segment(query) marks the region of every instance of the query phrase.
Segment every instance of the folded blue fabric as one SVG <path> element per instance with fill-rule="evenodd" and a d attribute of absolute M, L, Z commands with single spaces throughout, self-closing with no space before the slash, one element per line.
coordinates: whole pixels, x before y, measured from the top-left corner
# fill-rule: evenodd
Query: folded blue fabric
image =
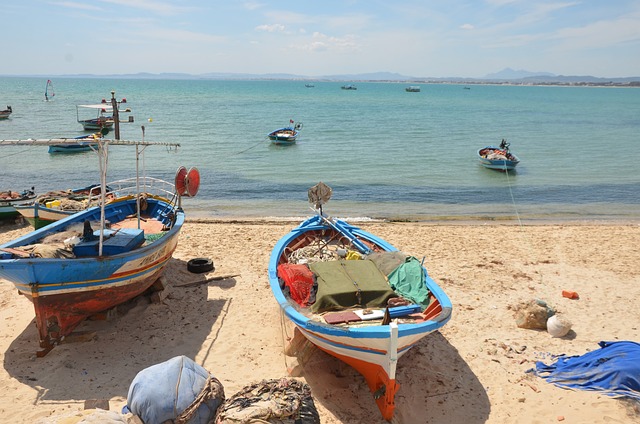
<path fill-rule="evenodd" d="M 581 356 L 560 356 L 555 364 L 547 365 L 537 361 L 535 369 L 529 370 L 536 375 L 557 386 L 570 389 L 598 391 L 613 397 L 630 397 L 640 400 L 640 344 L 629 341 L 606 342 L 602 341 L 599 345 L 601 349 L 589 352 Z"/>

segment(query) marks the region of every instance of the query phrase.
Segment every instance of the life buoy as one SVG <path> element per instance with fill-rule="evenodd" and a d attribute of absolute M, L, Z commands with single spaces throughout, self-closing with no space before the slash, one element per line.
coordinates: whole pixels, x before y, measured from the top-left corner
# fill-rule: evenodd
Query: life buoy
<path fill-rule="evenodd" d="M 187 268 L 189 272 L 196 273 L 203 273 L 215 270 L 212 259 L 205 258 L 195 258 L 187 261 Z"/>

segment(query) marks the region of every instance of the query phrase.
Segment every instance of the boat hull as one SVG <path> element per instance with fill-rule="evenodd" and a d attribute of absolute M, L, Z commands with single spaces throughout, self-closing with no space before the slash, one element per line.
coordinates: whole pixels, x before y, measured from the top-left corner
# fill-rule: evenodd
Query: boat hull
<path fill-rule="evenodd" d="M 4 198 L 0 197 L 0 220 L 18 217 L 19 213 L 17 207 L 28 203 L 32 201 L 36 197 L 35 193 L 25 191 L 20 197 L 12 199 L 10 195 L 9 198 Z"/>
<path fill-rule="evenodd" d="M 0 204 L 0 220 L 8 219 L 16 217 L 18 215 L 18 211 L 16 209 L 13 205 L 4 205 Z"/>
<path fill-rule="evenodd" d="M 42 206 L 36 203 L 33 204 L 21 205 L 15 207 L 17 213 L 23 216 L 35 229 L 39 229 L 76 213 L 78 211 L 68 211 Z"/>
<path fill-rule="evenodd" d="M 114 124 L 113 120 L 91 119 L 85 120 L 78 121 L 83 127 L 84 131 L 100 131 L 104 129 L 109 130 L 113 128 Z"/>
<path fill-rule="evenodd" d="M 33 302 L 41 350 L 38 356 L 43 356 L 73 331 L 86 318 L 119 305 L 143 293 L 159 278 L 177 246 L 179 232 L 184 222 L 184 213 L 179 209 L 174 209 L 169 203 L 155 199 L 148 199 L 150 213 L 148 217 L 158 219 L 171 228 L 160 237 L 139 247 L 111 255 L 77 257 L 72 259 L 64 258 L 41 258 L 37 257 L 17 258 L 6 251 L 33 244 L 45 236 L 85 221 L 95 222 L 100 220 L 100 208 L 96 207 L 75 214 L 41 229 L 32 232 L 18 239 L 0 246 L 0 277 L 11 281 L 19 291 Z M 105 218 L 114 225 L 136 212 L 136 198 L 128 197 L 105 205 Z"/>
<path fill-rule="evenodd" d="M 285 127 L 274 131 L 268 134 L 268 138 L 271 140 L 272 144 L 279 145 L 288 145 L 295 144 L 299 133 L 295 128 L 289 127 Z"/>
<path fill-rule="evenodd" d="M 287 262 L 285 253 L 300 248 L 309 238 L 319 234 L 331 236 L 332 229 L 318 216 L 307 220 L 279 241 L 273 249 L 269 265 L 269 278 L 272 291 L 284 313 L 308 340 L 320 349 L 350 365 L 363 375 L 382 415 L 387 421 L 392 419 L 395 407 L 395 395 L 399 387 L 395 379 L 397 361 L 413 346 L 424 337 L 442 327 L 450 319 L 452 306 L 450 300 L 438 285 L 424 272 L 424 283 L 433 295 L 433 302 L 424 312 L 423 320 L 416 323 L 396 323 L 392 321 L 390 325 L 346 326 L 331 325 L 302 313 L 282 291 L 277 272 L 278 265 Z M 366 245 L 378 251 L 395 251 L 398 250 L 387 242 L 342 221 L 337 221 L 341 228 Z"/>
<path fill-rule="evenodd" d="M 49 146 L 48 153 L 66 153 L 64 154 L 92 151 L 93 149 L 97 149 L 97 144 L 70 144 L 66 145 L 61 145 Z"/>
<path fill-rule="evenodd" d="M 15 208 L 35 229 L 39 229 L 43 227 L 86 209 L 91 205 L 95 205 L 99 202 L 101 189 L 100 184 L 94 184 L 83 188 L 79 188 L 61 192 L 49 192 L 38 196 L 36 200 L 16 206 Z M 107 201 L 113 200 L 116 196 L 111 187 L 107 186 Z M 83 203 L 66 204 L 63 209 L 61 206 L 62 199 L 70 199 Z"/>
<path fill-rule="evenodd" d="M 492 152 L 504 152 L 504 150 L 494 146 L 487 146 L 478 150 L 478 156 L 480 164 L 484 167 L 490 169 L 502 171 L 507 171 L 514 170 L 520 161 L 518 157 L 512 153 L 507 153 L 506 158 L 500 159 L 492 159 L 486 156 Z"/>

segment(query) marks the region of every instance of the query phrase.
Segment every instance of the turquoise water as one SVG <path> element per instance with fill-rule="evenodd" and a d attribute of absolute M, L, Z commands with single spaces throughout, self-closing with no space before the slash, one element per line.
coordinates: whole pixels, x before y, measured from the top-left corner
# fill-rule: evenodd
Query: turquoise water
<path fill-rule="evenodd" d="M 450 217 L 461 219 L 640 219 L 640 173 L 637 165 L 640 158 L 640 90 L 631 88 L 557 87 L 473 85 L 468 91 L 460 85 L 422 84 L 420 93 L 407 93 L 403 83 L 357 83 L 358 90 L 341 90 L 339 82 L 315 82 L 314 88 L 306 88 L 303 81 L 250 81 L 53 78 L 56 95 L 51 102 L 44 102 L 45 78 L 0 78 L 0 106 L 12 105 L 14 112 L 9 120 L 0 121 L 0 139 L 74 137 L 85 133 L 76 121 L 76 104 L 97 103 L 115 89 L 118 100 L 125 96 L 137 122 L 121 126 L 121 139 L 140 140 L 145 125 L 145 140 L 181 143 L 177 153 L 153 146 L 145 150 L 144 163 L 148 175 L 171 180 L 179 165 L 199 168 L 203 181 L 197 197 L 183 201 L 190 216 L 235 217 L 257 216 L 298 217 L 310 214 L 306 190 L 321 180 L 332 187 L 335 195 L 324 210 L 334 216 L 426 220 Z M 34 185 L 38 191 L 80 187 L 98 181 L 97 161 L 92 152 L 70 156 L 50 155 L 45 147 L 1 146 L 0 167 L 3 180 L 0 189 L 20 190 Z M 521 160 L 516 171 L 508 174 L 482 168 L 475 153 L 482 146 L 499 143 L 505 137 Z M 130 177 L 135 168 L 134 153 L 131 147 L 113 146 L 109 162 L 109 180 Z M 273 146 L 268 141 L 265 134 L 288 123 L 290 118 L 303 123 L 302 133 L 295 146 Z"/>

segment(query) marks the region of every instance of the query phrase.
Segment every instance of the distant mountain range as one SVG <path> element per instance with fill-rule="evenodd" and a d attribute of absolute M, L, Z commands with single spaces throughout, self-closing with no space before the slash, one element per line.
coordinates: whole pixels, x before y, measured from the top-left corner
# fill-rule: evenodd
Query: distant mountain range
<path fill-rule="evenodd" d="M 311 76 L 282 73 L 262 74 L 236 73 L 215 73 L 197 74 L 175 73 L 161 73 L 157 74 L 149 73 L 102 75 L 88 74 L 60 75 L 58 77 L 92 78 L 149 79 L 192 79 L 279 80 L 345 81 L 372 81 L 425 83 L 432 82 L 444 83 L 448 82 L 459 83 L 500 83 L 523 84 L 584 84 L 605 85 L 618 84 L 640 86 L 640 76 L 608 78 L 589 76 L 571 76 L 557 75 L 547 72 L 535 72 L 506 68 L 498 72 L 489 74 L 479 78 L 451 77 L 418 77 L 389 72 L 381 72 L 354 74 L 345 74 L 318 76 Z"/>

